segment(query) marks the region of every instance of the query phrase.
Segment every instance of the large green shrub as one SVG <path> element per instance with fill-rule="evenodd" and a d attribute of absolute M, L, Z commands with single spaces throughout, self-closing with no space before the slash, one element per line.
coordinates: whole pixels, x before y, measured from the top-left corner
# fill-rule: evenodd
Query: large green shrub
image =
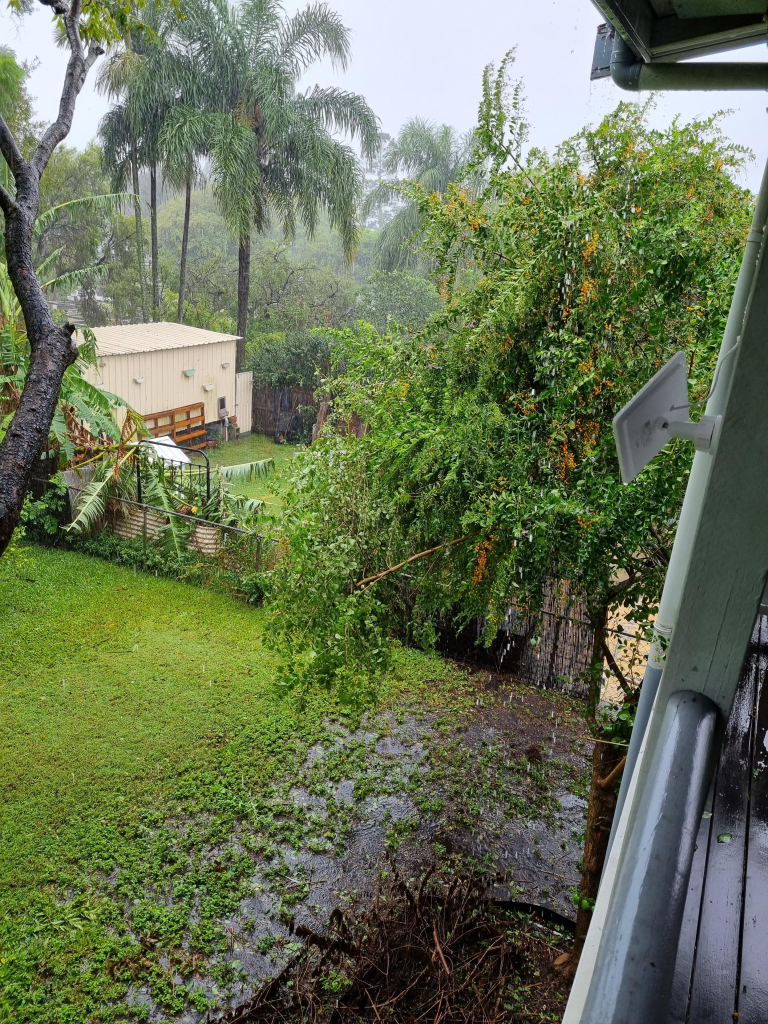
<path fill-rule="evenodd" d="M 298 464 L 285 525 L 285 557 L 276 571 L 273 597 L 298 635 L 302 616 L 314 650 L 342 643 L 338 624 L 364 606 L 375 616 L 374 648 L 393 630 L 427 638 L 436 616 L 450 616 L 458 626 L 480 616 L 491 640 L 511 607 L 536 608 L 548 581 L 567 580 L 586 603 L 596 639 L 592 681 L 597 698 L 607 614 L 625 604 L 642 624 L 654 615 L 693 455 L 688 444 L 675 440 L 629 488 L 621 484 L 610 422 L 617 411 L 676 350 L 687 353 L 691 397 L 701 403 L 709 387 L 751 213 L 752 197 L 730 177 L 745 155 L 721 136 L 716 118 L 650 130 L 645 107 L 623 103 L 595 129 L 586 129 L 562 145 L 552 158 L 535 151 L 523 162 L 519 91 L 506 104 L 504 67 L 500 75 L 486 74 L 475 159 L 489 166 L 487 186 L 476 198 L 454 185 L 439 194 L 418 185 L 405 187 L 421 210 L 426 256 L 436 264 L 446 304 L 416 337 L 364 328 L 334 333 L 336 415 L 344 422 L 355 413 L 370 426 L 363 438 L 333 438 Z M 367 666 L 362 629 L 359 648 L 350 647 L 339 675 L 355 677 L 355 659 Z M 354 583 L 437 547 L 433 552 L 361 589 Z M 473 277 L 461 288 L 455 287 L 459 271 L 469 268 Z"/>

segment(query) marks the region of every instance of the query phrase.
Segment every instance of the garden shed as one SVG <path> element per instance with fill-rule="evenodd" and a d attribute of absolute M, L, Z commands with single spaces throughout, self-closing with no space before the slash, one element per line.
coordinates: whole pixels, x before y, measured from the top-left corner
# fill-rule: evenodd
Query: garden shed
<path fill-rule="evenodd" d="M 206 427 L 227 423 L 243 433 L 251 430 L 252 385 L 250 373 L 235 374 L 237 336 L 175 323 L 159 322 L 95 328 L 97 365 L 88 370 L 86 376 L 89 381 L 119 396 L 142 416 L 149 431 L 155 436 L 170 435 L 178 443 L 201 447 L 206 441 Z"/>

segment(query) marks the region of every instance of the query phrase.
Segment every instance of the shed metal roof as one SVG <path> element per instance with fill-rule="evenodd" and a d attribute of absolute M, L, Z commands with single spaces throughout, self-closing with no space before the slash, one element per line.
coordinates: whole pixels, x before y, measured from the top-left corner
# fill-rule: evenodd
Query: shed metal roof
<path fill-rule="evenodd" d="M 593 0 L 596 6 L 621 34 L 634 51 L 646 62 L 674 62 L 697 56 L 730 50 L 766 40 L 767 26 L 764 17 L 768 4 L 763 0 Z"/>
<path fill-rule="evenodd" d="M 190 347 L 237 340 L 236 336 L 230 334 L 202 329 L 178 323 L 161 322 L 101 327 L 94 329 L 98 356 L 120 355 Z"/>

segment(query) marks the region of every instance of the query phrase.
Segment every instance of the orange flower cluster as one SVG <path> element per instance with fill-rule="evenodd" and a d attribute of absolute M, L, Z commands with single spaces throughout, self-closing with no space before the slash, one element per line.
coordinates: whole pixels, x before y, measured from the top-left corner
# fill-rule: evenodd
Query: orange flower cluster
<path fill-rule="evenodd" d="M 582 250 L 582 254 L 586 262 L 589 262 L 596 251 L 598 246 L 599 236 L 598 232 L 594 232 L 590 239 Z"/>
<path fill-rule="evenodd" d="M 487 538 L 479 545 L 475 545 L 475 550 L 478 554 L 477 563 L 473 573 L 472 582 L 474 586 L 480 585 L 488 572 L 487 567 L 488 555 L 492 549 L 494 539 L 492 535 L 491 538 Z"/>
<path fill-rule="evenodd" d="M 564 482 L 568 474 L 576 465 L 576 460 L 568 445 L 567 441 L 562 441 L 559 447 L 559 456 L 558 477 Z"/>
<path fill-rule="evenodd" d="M 582 284 L 581 289 L 580 300 L 582 304 L 586 303 L 597 294 L 597 285 L 594 279 L 589 278 Z"/>
<path fill-rule="evenodd" d="M 600 431 L 600 423 L 597 421 L 588 421 L 584 422 L 581 418 L 576 420 L 576 429 L 579 441 L 582 457 L 585 457 L 589 452 L 593 450 L 597 442 Z"/>

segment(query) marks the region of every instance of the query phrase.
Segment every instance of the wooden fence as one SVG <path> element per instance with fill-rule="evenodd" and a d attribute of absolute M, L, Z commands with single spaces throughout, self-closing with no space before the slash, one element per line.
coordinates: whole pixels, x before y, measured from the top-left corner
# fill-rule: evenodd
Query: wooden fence
<path fill-rule="evenodd" d="M 279 389 L 270 387 L 254 386 L 253 391 L 252 422 L 252 431 L 274 435 L 276 439 L 287 438 L 289 433 L 299 432 L 301 426 L 300 407 L 317 408 L 313 387 L 288 387 Z"/>

